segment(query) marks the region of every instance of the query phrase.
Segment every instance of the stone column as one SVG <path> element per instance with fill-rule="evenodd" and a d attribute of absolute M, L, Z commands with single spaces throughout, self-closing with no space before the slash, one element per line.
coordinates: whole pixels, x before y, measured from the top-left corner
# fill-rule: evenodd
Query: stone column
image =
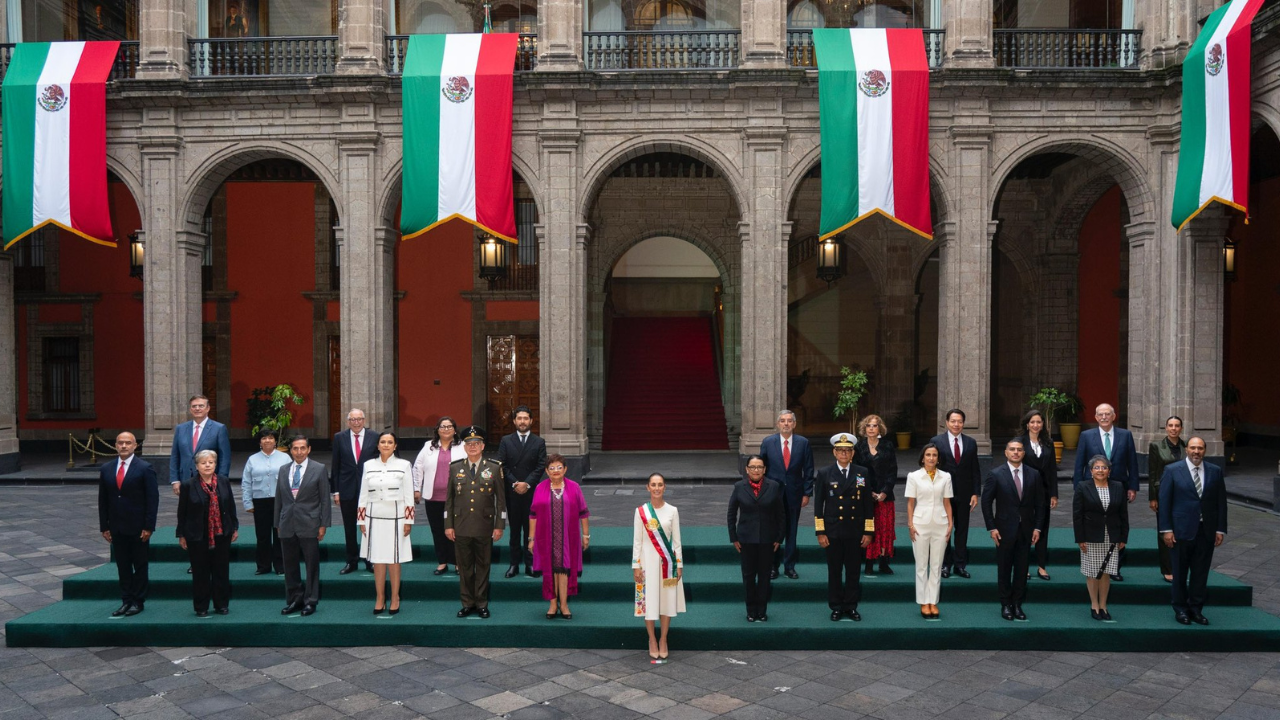
<path fill-rule="evenodd" d="M 992 52 L 993 0 L 950 0 L 945 4 L 944 29 L 945 67 L 981 68 L 994 67 L 994 58 Z"/>
<path fill-rule="evenodd" d="M 17 432 L 17 385 L 16 381 L 17 359 L 16 353 L 17 347 L 15 317 L 13 255 L 9 253 L 0 253 L 0 473 L 17 471 L 21 465 Z"/>
<path fill-rule="evenodd" d="M 745 131 L 745 171 L 751 205 L 740 209 L 744 216 L 740 227 L 743 283 L 740 301 L 741 335 L 744 339 L 740 356 L 741 388 L 741 429 L 739 453 L 756 453 L 763 438 L 774 432 L 776 416 L 785 403 L 787 343 L 787 257 L 783 237 L 786 209 L 784 170 L 785 129 L 777 127 L 753 127 Z"/>
<path fill-rule="evenodd" d="M 744 68 L 781 68 L 787 66 L 786 47 L 786 3 L 769 0 L 741 0 L 740 66 Z"/>
<path fill-rule="evenodd" d="M 393 230 L 379 227 L 375 208 L 377 193 L 379 133 L 354 131 L 338 135 L 340 192 L 338 241 L 340 261 L 340 338 L 342 358 L 341 385 L 343 398 L 329 398 L 345 410 L 355 407 L 363 409 L 373 430 L 394 428 L 396 405 L 396 379 L 394 374 L 393 251 L 396 238 Z M 350 114 L 353 108 L 346 107 L 343 114 Z"/>
<path fill-rule="evenodd" d="M 591 229 L 578 218 L 579 184 L 578 157 L 582 135 L 576 126 L 576 119 L 565 117 L 552 128 L 544 127 L 538 134 L 541 170 L 539 174 L 545 185 L 545 211 L 541 216 L 545 230 L 539 244 L 540 272 L 539 303 L 541 431 L 549 452 L 578 457 L 588 454 L 588 438 L 586 430 L 587 312 L 587 245 Z"/>
<path fill-rule="evenodd" d="M 1135 0 L 1135 26 L 1142 31 L 1140 43 L 1140 61 L 1143 69 L 1160 69 L 1177 65 L 1181 61 L 1200 29 L 1199 21 L 1219 5 L 1208 0 Z"/>
<path fill-rule="evenodd" d="M 383 0 L 342 0 L 338 32 L 338 59 L 335 69 L 335 74 L 356 75 L 380 75 L 383 71 L 385 23 Z"/>
<path fill-rule="evenodd" d="M 537 71 L 574 71 L 583 69 L 584 0 L 540 0 L 538 10 L 537 26 L 538 32 Z"/>
<path fill-rule="evenodd" d="M 879 400 L 877 410 L 895 432 L 914 429 L 893 427 L 891 419 L 906 404 L 915 400 L 915 332 L 916 310 L 919 298 L 915 291 L 915 279 L 912 274 L 912 249 L 908 243 L 916 243 L 920 240 L 913 236 L 904 241 L 892 239 L 888 240 L 885 267 L 886 280 L 884 295 L 877 300 L 877 308 L 880 313 L 880 333 L 881 339 L 876 365 Z"/>
<path fill-rule="evenodd" d="M 1184 419 L 1184 437 L 1195 435 L 1204 438 L 1208 457 L 1224 456 L 1224 445 L 1221 438 L 1223 365 L 1223 288 L 1222 247 L 1230 221 L 1221 207 L 1211 207 L 1192 220 L 1177 237 L 1175 282 L 1168 286 L 1166 298 L 1175 308 L 1175 325 L 1170 328 L 1173 342 L 1169 352 L 1174 371 L 1167 401 L 1172 408 L 1171 414 L 1177 414 Z"/>
<path fill-rule="evenodd" d="M 188 5 L 194 11 L 195 3 L 187 0 L 142 0 L 139 9 L 139 41 L 140 51 L 137 75 L 138 79 L 174 79 L 185 80 L 188 76 L 188 51 L 187 36 L 195 34 L 196 17 L 187 15 Z"/>

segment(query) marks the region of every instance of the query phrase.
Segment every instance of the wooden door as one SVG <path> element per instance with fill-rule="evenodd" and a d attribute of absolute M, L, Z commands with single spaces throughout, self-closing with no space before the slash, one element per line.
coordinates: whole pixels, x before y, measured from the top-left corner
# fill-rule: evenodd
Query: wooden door
<path fill-rule="evenodd" d="M 332 435 L 345 428 L 341 390 L 340 337 L 332 334 L 328 339 L 328 433 Z"/>
<path fill-rule="evenodd" d="M 495 441 L 503 435 L 515 431 L 511 418 L 514 408 L 524 404 L 530 408 L 533 421 L 532 430 L 535 434 L 540 432 L 539 403 L 539 341 L 537 336 L 497 335 L 487 337 L 487 399 L 486 403 L 487 429 L 491 441 Z"/>
<path fill-rule="evenodd" d="M 217 348 L 216 337 L 204 337 L 202 341 L 202 393 L 208 397 L 210 406 L 209 417 L 225 424 L 229 422 L 229 418 L 223 418 L 219 416 L 216 403 L 218 393 Z"/>

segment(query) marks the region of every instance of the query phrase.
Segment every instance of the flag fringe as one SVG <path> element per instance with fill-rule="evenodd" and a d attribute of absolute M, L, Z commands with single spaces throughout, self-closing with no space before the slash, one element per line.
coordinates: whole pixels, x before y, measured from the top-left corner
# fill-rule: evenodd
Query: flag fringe
<path fill-rule="evenodd" d="M 1181 232 L 1188 223 L 1215 202 L 1222 204 L 1240 211 L 1246 214 L 1246 224 L 1248 220 L 1248 213 L 1247 208 L 1237 203 L 1225 199 L 1218 196 L 1211 196 L 1196 210 L 1187 217 L 1181 224 L 1177 226 L 1176 232 Z"/>
<path fill-rule="evenodd" d="M 856 218 L 837 229 L 820 235 L 818 239 L 822 241 L 846 231 L 854 225 L 874 215 L 879 215 L 917 235 L 927 240 L 933 241 L 933 234 L 925 232 L 889 214 L 882 209 L 876 208 Z"/>
<path fill-rule="evenodd" d="M 402 234 L 402 241 L 405 241 L 416 238 L 449 221 L 455 219 L 461 220 L 488 234 L 505 241 L 514 244 L 518 244 L 518 240 L 496 231 L 460 213 L 456 213 L 436 221 L 424 228 L 409 234 Z"/>
<path fill-rule="evenodd" d="M 117 248 L 118 244 L 115 240 L 108 241 L 102 240 L 88 235 L 80 231 L 52 219 L 48 219 L 23 232 L 5 244 L 3 249 L 7 250 L 15 244 L 41 228 L 49 225 L 53 225 L 63 230 L 96 244 L 108 247 Z"/>

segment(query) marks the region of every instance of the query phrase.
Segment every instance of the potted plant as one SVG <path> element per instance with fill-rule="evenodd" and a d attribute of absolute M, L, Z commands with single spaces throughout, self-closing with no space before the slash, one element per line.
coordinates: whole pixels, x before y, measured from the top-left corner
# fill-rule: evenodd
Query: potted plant
<path fill-rule="evenodd" d="M 844 365 L 840 370 L 841 376 L 840 389 L 836 397 L 836 403 L 833 409 L 833 417 L 838 419 L 849 413 L 850 419 L 850 434 L 856 434 L 857 410 L 858 403 L 865 393 L 869 380 L 868 376 L 865 372 L 860 370 L 855 371 Z"/>
<path fill-rule="evenodd" d="M 1240 422 L 1240 405 L 1241 397 L 1239 389 L 1233 384 L 1224 382 L 1222 394 L 1222 440 L 1225 446 L 1230 445 L 1231 449 L 1228 455 L 1227 461 L 1230 466 L 1236 464 L 1235 449 L 1238 437 L 1238 426 Z"/>
<path fill-rule="evenodd" d="M 1053 424 L 1057 422 L 1061 437 L 1061 442 L 1055 441 L 1055 453 L 1060 463 L 1062 448 L 1074 450 L 1078 445 L 1082 425 L 1078 421 L 1078 416 L 1083 406 L 1078 397 L 1067 391 L 1052 387 L 1046 387 L 1039 390 L 1028 399 L 1028 407 L 1038 409 L 1044 414 L 1047 425 L 1046 430 L 1053 435 Z"/>
<path fill-rule="evenodd" d="M 915 410 L 915 404 L 908 401 L 901 404 L 897 412 L 890 421 L 891 427 L 895 429 L 896 446 L 898 450 L 908 450 L 911 446 L 912 430 L 914 426 Z"/>
<path fill-rule="evenodd" d="M 300 406 L 304 400 L 288 383 L 272 386 L 253 389 L 247 403 L 247 415 L 252 434 L 256 436 L 262 430 L 273 430 L 280 436 L 281 442 L 285 441 L 284 435 L 293 419 L 293 413 L 289 406 Z"/>

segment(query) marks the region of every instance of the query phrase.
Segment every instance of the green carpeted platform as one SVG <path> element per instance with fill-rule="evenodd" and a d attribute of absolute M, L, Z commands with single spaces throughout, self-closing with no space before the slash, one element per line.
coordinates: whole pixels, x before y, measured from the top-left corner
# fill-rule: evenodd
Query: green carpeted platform
<path fill-rule="evenodd" d="M 940 621 L 923 621 L 915 603 L 911 546 L 899 539 L 894 575 L 863 578 L 862 623 L 829 621 L 825 601 L 825 565 L 813 535 L 802 536 L 800 580 L 776 580 L 769 623 L 746 623 L 736 554 L 722 528 L 697 527 L 683 529 L 690 610 L 675 621 L 677 647 L 706 649 L 838 649 L 861 647 L 916 649 L 1042 649 L 1116 651 L 1272 650 L 1280 645 L 1280 619 L 1251 607 L 1252 588 L 1215 572 L 1211 577 L 1208 627 L 1176 625 L 1168 603 L 1169 587 L 1157 573 L 1154 531 L 1135 531 L 1124 583 L 1114 583 L 1110 605 L 1116 623 L 1092 621 L 1076 548 L 1065 530 L 1052 534 L 1052 581 L 1030 580 L 1026 622 L 1007 622 L 999 617 L 992 543 L 980 530 L 971 532 L 971 579 L 944 580 Z M 402 610 L 397 616 L 373 616 L 372 576 L 364 571 L 339 576 L 341 545 L 334 532 L 323 543 L 328 559 L 322 563 L 322 601 L 314 617 L 282 617 L 284 579 L 273 575 L 253 576 L 252 544 L 240 539 L 233 562 L 231 615 L 200 619 L 192 613 L 185 554 L 166 529 L 154 539 L 150 598 L 142 616 L 112 619 L 119 592 L 113 563 L 65 579 L 62 601 L 6 624 L 9 646 L 247 645 L 262 646 L 339 646 L 401 644 L 452 646 L 645 647 L 639 620 L 631 616 L 630 529 L 595 528 L 579 597 L 571 601 L 575 619 L 547 621 L 538 579 L 501 577 L 507 563 L 494 563 L 490 620 L 457 619 L 457 576 L 433 576 L 428 529 L 415 527 L 415 562 L 405 565 Z"/>

